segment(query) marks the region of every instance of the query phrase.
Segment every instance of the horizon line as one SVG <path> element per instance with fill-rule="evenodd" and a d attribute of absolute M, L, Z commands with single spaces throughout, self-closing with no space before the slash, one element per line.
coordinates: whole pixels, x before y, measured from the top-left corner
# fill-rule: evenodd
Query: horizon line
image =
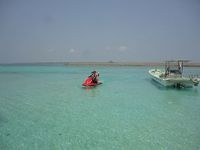
<path fill-rule="evenodd" d="M 116 61 L 96 61 L 98 62 L 90 61 L 87 62 L 83 61 L 77 61 L 61 62 L 57 61 L 59 62 L 21 62 L 5 63 L 0 63 L 0 65 L 51 65 L 55 64 L 54 65 L 58 64 L 63 65 L 74 65 L 91 66 L 95 65 L 100 66 L 164 66 L 165 62 L 166 61 L 160 62 L 134 62 L 126 61 L 128 62 L 122 61 L 124 62 Z M 183 66 L 188 67 L 200 67 L 200 62 L 188 62 Z"/>

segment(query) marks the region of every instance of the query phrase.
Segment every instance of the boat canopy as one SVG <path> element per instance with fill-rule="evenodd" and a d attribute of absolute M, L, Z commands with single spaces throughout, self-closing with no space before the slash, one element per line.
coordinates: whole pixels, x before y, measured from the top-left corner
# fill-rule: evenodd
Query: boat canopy
<path fill-rule="evenodd" d="M 182 76 L 183 70 L 183 64 L 187 62 L 189 62 L 189 60 L 172 60 L 168 61 L 165 61 L 165 75 L 168 75 L 173 73 L 174 74 Z"/>

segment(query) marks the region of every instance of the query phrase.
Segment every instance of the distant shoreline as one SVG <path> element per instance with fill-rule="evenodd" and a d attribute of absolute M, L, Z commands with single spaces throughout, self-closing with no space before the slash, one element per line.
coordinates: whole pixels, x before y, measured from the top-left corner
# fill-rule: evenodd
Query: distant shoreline
<path fill-rule="evenodd" d="M 14 63 L 0 64 L 1 65 L 5 66 L 9 65 L 7 66 L 14 65 L 58 65 L 75 66 L 127 66 L 144 67 L 160 67 L 158 66 L 162 67 L 166 64 L 165 63 L 161 63 L 157 62 L 153 63 L 154 62 L 36 62 L 34 63 Z M 185 63 L 184 66 L 187 67 L 200 67 L 200 63 Z"/>
<path fill-rule="evenodd" d="M 160 63 L 144 62 L 140 63 L 142 62 L 66 62 L 68 63 L 64 63 L 64 65 L 73 65 L 77 66 L 75 65 L 79 66 L 77 65 L 84 66 L 96 66 L 94 65 L 99 66 L 128 66 L 143 67 L 160 67 L 158 66 L 162 67 L 165 66 L 165 63 Z M 200 67 L 200 63 L 185 63 L 184 66 L 187 67 Z"/>

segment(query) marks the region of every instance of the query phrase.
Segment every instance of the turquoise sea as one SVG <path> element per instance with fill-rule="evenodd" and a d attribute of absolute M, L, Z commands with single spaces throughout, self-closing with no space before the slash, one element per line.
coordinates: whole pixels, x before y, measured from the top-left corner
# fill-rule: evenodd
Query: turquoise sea
<path fill-rule="evenodd" d="M 76 66 L 54 65 L 2 65 L 0 68 L 0 149 L 3 150 L 135 150 L 200 150 L 200 86 L 189 89 L 183 89 L 165 88 L 152 81 L 148 73 L 149 67 L 130 67 Z M 100 78 L 103 82 L 103 84 L 93 88 L 82 88 L 81 84 L 94 68 L 100 72 Z M 185 68 L 186 74 L 192 73 L 200 75 L 200 68 Z"/>

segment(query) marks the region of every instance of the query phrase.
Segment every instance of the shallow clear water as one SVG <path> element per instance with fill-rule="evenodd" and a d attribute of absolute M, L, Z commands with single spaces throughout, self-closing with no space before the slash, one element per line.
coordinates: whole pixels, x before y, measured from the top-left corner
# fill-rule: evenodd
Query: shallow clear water
<path fill-rule="evenodd" d="M 73 150 L 92 150 L 96 149 L 101 150 L 127 150 L 138 149 L 145 150 L 149 149 L 156 150 L 167 150 L 171 149 L 182 150 L 196 150 L 200 149 L 200 86 L 190 89 L 183 89 L 165 88 L 152 81 L 148 73 L 149 67 L 100 67 L 66 66 L 61 65 L 53 66 L 31 66 L 0 66 L 0 149 L 5 150 L 33 150 L 41 149 L 46 150 L 68 149 Z M 82 88 L 81 84 L 93 69 L 99 71 L 103 84 L 93 88 Z M 200 68 L 186 68 L 186 73 L 191 72 L 196 74 L 200 74 Z"/>

